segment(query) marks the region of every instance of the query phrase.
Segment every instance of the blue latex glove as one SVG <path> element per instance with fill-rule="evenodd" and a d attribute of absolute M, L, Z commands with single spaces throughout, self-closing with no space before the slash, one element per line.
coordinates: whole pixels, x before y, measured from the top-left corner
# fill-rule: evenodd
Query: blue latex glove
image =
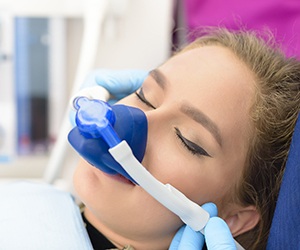
<path fill-rule="evenodd" d="M 208 250 L 236 250 L 235 242 L 227 225 L 221 218 L 217 217 L 217 207 L 212 203 L 206 203 L 201 207 L 209 213 L 211 217 L 204 229 L 205 237 L 200 232 L 196 232 L 188 226 L 184 226 L 178 231 L 173 239 L 171 244 L 169 250 L 202 250 L 205 240 Z"/>
<path fill-rule="evenodd" d="M 124 97 L 134 92 L 139 88 L 140 88 L 148 74 L 148 71 L 142 70 L 120 70 L 102 69 L 98 69 L 100 70 L 95 70 L 90 73 L 86 78 L 80 89 L 83 90 L 91 87 L 100 86 L 104 87 L 111 94 L 112 98 L 108 103 L 113 104 Z M 75 119 L 75 111 L 71 110 L 69 115 L 69 119 L 73 127 L 76 126 Z"/>
<path fill-rule="evenodd" d="M 148 75 L 148 71 L 140 70 L 116 70 L 104 69 L 100 69 L 91 72 L 87 77 L 84 83 L 83 82 L 82 88 L 91 87 L 98 85 L 103 87 L 107 89 L 110 93 L 110 94 L 114 96 L 116 101 L 132 93 L 140 88 L 145 79 Z"/>

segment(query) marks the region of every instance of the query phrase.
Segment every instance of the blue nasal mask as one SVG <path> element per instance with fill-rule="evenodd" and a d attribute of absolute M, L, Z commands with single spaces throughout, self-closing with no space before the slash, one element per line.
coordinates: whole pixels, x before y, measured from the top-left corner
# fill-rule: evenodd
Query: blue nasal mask
<path fill-rule="evenodd" d="M 98 99 L 89 98 L 95 96 L 108 96 L 107 90 L 100 91 L 101 87 L 98 86 L 87 89 L 73 99 L 72 105 L 76 110 L 76 122 L 77 126 L 71 130 L 68 136 L 69 142 L 80 155 L 91 164 L 101 171 L 114 175 L 120 174 L 135 184 L 139 185 L 155 199 L 171 211 L 180 217 L 183 222 L 190 226 L 193 230 L 202 232 L 209 219 L 209 214 L 197 204 L 190 200 L 182 193 L 170 184 L 164 184 L 159 181 L 146 170 L 141 163 L 145 153 L 148 127 L 146 115 L 139 109 L 123 105 L 115 105 L 111 106 L 107 103 Z M 236 242 L 237 249 L 243 249 L 240 245 Z"/>
<path fill-rule="evenodd" d="M 131 177 L 115 159 L 111 155 L 108 150 L 118 144 L 123 140 L 127 142 L 137 160 L 141 162 L 144 156 L 147 139 L 147 120 L 145 114 L 139 109 L 123 105 L 115 105 L 111 106 L 107 103 L 99 100 L 90 100 L 85 97 L 76 97 L 73 102 L 74 107 L 77 111 L 75 119 L 77 126 L 70 131 L 68 138 L 69 142 L 82 157 L 91 164 L 102 171 L 112 175 L 120 174 L 135 183 L 137 182 L 131 178 Z"/>

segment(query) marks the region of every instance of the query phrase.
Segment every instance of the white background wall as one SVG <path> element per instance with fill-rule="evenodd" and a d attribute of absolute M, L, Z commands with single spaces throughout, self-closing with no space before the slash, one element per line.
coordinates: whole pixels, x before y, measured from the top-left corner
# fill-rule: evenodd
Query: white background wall
<path fill-rule="evenodd" d="M 98 41 L 98 46 L 96 61 L 94 67 L 101 67 L 117 69 L 131 68 L 146 69 L 151 69 L 159 65 L 170 55 L 172 30 L 173 26 L 173 0 L 110 0 L 120 7 L 117 11 L 110 9 L 107 13 L 100 28 L 102 32 Z M 66 87 L 69 93 L 75 78 L 80 53 L 80 49 L 84 27 L 82 18 L 88 2 L 103 1 L 101 0 L 0 0 L 0 13 L 9 13 L 16 16 L 45 17 L 61 17 L 65 18 L 66 26 L 66 63 L 65 67 L 66 73 Z M 41 177 L 49 156 L 42 157 L 35 157 L 17 158 L 9 164 L 4 164 L 0 165 L 0 178 L 22 178 Z"/>

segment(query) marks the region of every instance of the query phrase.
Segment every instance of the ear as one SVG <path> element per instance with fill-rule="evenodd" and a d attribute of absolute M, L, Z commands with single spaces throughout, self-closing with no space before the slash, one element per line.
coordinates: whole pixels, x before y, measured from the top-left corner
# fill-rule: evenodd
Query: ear
<path fill-rule="evenodd" d="M 249 231 L 255 227 L 258 223 L 260 219 L 260 216 L 258 212 L 254 206 L 249 206 L 245 207 L 237 208 L 230 212 L 223 218 L 226 222 L 230 229 L 233 236 L 235 237 L 248 231 Z"/>

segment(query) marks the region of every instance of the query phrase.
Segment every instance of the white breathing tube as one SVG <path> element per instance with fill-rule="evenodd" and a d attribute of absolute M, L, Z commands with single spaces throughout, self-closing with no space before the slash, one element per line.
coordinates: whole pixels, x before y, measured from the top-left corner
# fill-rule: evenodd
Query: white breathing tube
<path fill-rule="evenodd" d="M 182 193 L 170 184 L 163 184 L 154 177 L 146 169 L 135 157 L 131 149 L 125 140 L 114 147 L 110 148 L 109 152 L 112 156 L 137 183 L 148 193 L 159 202 L 175 214 L 180 217 L 181 220 L 195 231 L 199 231 L 203 234 L 203 229 L 206 225 L 210 217 L 209 213 L 200 206 L 189 199 Z M 106 89 L 98 86 L 94 86 L 80 91 L 76 96 L 71 99 L 73 101 L 76 97 L 81 96 L 103 100 L 108 100 L 109 94 Z M 236 249 L 241 250 L 245 249 L 235 240 Z"/>

